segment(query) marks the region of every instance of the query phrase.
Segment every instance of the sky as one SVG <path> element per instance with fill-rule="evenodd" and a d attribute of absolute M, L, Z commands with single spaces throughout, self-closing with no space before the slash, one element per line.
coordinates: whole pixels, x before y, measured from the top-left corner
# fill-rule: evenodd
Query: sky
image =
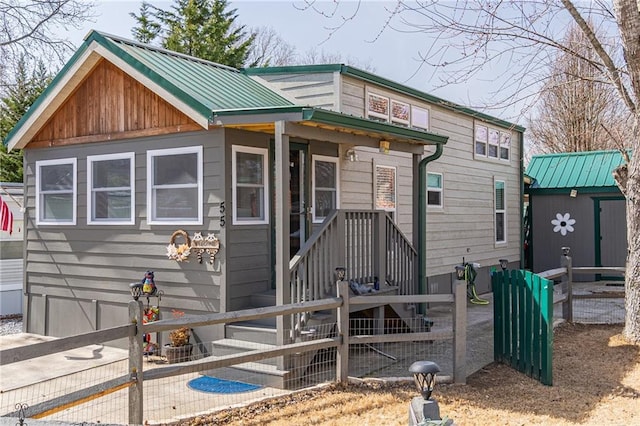
<path fill-rule="evenodd" d="M 389 15 L 388 10 L 395 3 L 382 1 L 342 2 L 338 13 L 331 19 L 313 10 L 301 10 L 305 3 L 286 1 L 259 1 L 239 0 L 230 2 L 230 6 L 237 9 L 238 21 L 248 27 L 270 26 L 285 40 L 296 47 L 298 52 L 303 53 L 313 48 L 331 54 L 340 53 L 344 59 L 355 59 L 356 63 L 369 65 L 373 73 L 456 103 L 482 110 L 483 100 L 489 98 L 492 89 L 491 74 L 494 70 L 488 69 L 472 82 L 442 87 L 440 81 L 434 77 L 433 69 L 420 65 L 417 52 L 432 42 L 426 35 L 417 33 L 401 33 L 388 28 L 381 32 Z M 136 25 L 134 19 L 128 15 L 132 12 L 138 14 L 141 2 L 124 0 L 97 0 L 96 16 L 92 22 L 86 22 L 80 29 L 68 31 L 66 35 L 75 46 L 79 45 L 86 34 L 92 29 L 127 38 L 132 39 L 131 29 Z M 516 106 L 503 111 L 493 110 L 485 111 L 491 115 L 526 126 L 525 120 Z M 317 5 L 327 14 L 331 11 L 334 1 L 322 1 Z M 333 35 L 330 28 L 343 20 L 348 21 Z M 150 1 L 155 5 L 167 9 L 171 2 Z M 355 11 L 355 17 L 349 20 Z"/>

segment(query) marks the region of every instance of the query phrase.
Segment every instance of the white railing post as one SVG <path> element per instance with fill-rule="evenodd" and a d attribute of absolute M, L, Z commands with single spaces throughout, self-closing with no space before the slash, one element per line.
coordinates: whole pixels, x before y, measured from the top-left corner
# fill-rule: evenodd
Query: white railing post
<path fill-rule="evenodd" d="M 453 317 L 454 339 L 453 344 L 454 352 L 453 357 L 454 383 L 466 384 L 466 358 L 467 336 L 467 305 L 466 284 L 466 280 L 456 280 L 454 283 L 454 304 Z"/>
<path fill-rule="evenodd" d="M 374 233 L 373 244 L 374 263 L 373 267 L 376 271 L 379 282 L 384 283 L 387 277 L 387 257 L 388 249 L 386 246 L 387 241 L 386 234 L 386 212 L 383 211 L 379 211 L 375 213 L 374 212 L 375 218 L 373 229 Z"/>
<path fill-rule="evenodd" d="M 570 251 L 570 247 L 562 247 L 561 266 L 562 267 L 567 269 L 567 273 L 562 278 L 562 290 L 566 297 L 562 304 L 562 314 L 564 319 L 569 322 L 573 322 L 573 303 L 572 284 L 573 278 L 572 263 L 572 259 L 569 255 Z"/>
<path fill-rule="evenodd" d="M 138 327 L 135 333 L 129 336 L 129 371 L 131 379 L 134 383 L 129 386 L 129 419 L 128 421 L 130 425 L 143 425 L 143 340 Z M 130 322 L 140 326 L 142 323 L 142 301 L 129 301 L 129 312 Z"/>
<path fill-rule="evenodd" d="M 337 308 L 337 322 L 338 334 L 341 338 L 341 342 L 337 348 L 336 377 L 337 381 L 345 383 L 348 381 L 349 361 L 348 357 L 349 353 L 349 287 L 347 281 L 337 281 L 337 296 L 342 299 L 342 306 Z"/>

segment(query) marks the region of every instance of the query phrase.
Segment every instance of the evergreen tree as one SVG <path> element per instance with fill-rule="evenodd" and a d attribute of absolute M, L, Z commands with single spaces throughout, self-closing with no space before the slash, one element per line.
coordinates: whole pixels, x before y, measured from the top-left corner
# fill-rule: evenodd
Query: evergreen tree
<path fill-rule="evenodd" d="M 237 68 L 252 64 L 245 64 L 256 34 L 247 34 L 244 26 L 237 23 L 236 9 L 227 10 L 228 0 L 176 0 L 170 9 L 166 10 L 144 3 L 141 7 L 139 15 L 132 14 L 139 25 L 131 30 L 133 35 L 139 42 L 148 43 L 154 41 L 157 37 L 161 38 L 161 46 L 167 49 Z"/>
<path fill-rule="evenodd" d="M 15 72 L 16 83 L 9 87 L 5 96 L 0 99 L 0 140 L 4 141 L 8 134 L 44 90 L 51 80 L 43 62 L 41 60 L 30 73 L 24 55 L 17 63 L 17 68 Z M 23 163 L 21 150 L 15 150 L 8 152 L 3 142 L 0 146 L 0 182 L 23 182 Z"/>

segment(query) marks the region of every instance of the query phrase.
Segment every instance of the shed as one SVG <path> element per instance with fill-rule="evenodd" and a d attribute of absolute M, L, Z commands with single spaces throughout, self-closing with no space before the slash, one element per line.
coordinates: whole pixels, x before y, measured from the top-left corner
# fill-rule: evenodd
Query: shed
<path fill-rule="evenodd" d="M 625 206 L 624 198 L 614 181 L 612 173 L 625 160 L 618 150 L 534 155 L 525 172 L 533 179 L 525 192 L 529 198 L 527 217 L 530 224 L 529 241 L 525 241 L 527 264 L 535 273 L 558 267 L 562 246 L 570 247 L 574 266 L 625 266 L 627 250 Z"/>

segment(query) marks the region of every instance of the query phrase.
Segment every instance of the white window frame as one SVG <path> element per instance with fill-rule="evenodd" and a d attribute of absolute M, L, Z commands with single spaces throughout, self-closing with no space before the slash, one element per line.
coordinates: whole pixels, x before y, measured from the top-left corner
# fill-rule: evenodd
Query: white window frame
<path fill-rule="evenodd" d="M 393 217 L 395 217 L 395 212 L 397 212 L 398 206 L 398 179 L 397 168 L 394 166 L 390 166 L 375 164 L 374 168 L 375 172 L 374 189 L 374 210 L 381 210 L 394 213 Z M 383 207 L 378 207 L 377 203 L 378 187 L 378 169 L 386 169 L 393 170 L 394 177 L 393 180 L 394 185 L 393 190 L 393 195 L 394 199 L 393 202 L 394 206 L 393 208 Z"/>
<path fill-rule="evenodd" d="M 411 106 L 409 103 L 400 101 L 395 99 L 390 99 L 390 114 L 392 123 L 408 127 L 411 121 Z M 407 118 L 406 119 L 398 117 L 394 114 L 394 108 L 396 105 L 400 107 L 405 109 L 407 114 Z"/>
<path fill-rule="evenodd" d="M 502 245 L 507 243 L 507 188 L 505 180 L 499 179 L 494 178 L 493 188 L 494 206 L 494 241 L 496 245 Z M 498 240 L 497 237 L 497 214 L 502 212 L 503 216 L 503 228 L 504 240 Z M 497 183 L 503 183 L 503 209 L 498 209 L 497 202 L 496 192 L 497 188 Z"/>
<path fill-rule="evenodd" d="M 373 118 L 378 120 L 382 120 L 386 122 L 390 122 L 391 108 L 391 99 L 387 96 L 381 95 L 372 91 L 367 91 L 366 96 L 367 96 L 366 101 L 366 106 L 367 118 Z M 386 100 L 387 106 L 387 115 L 383 114 L 376 111 L 371 110 L 370 100 L 371 96 L 381 98 Z"/>
<path fill-rule="evenodd" d="M 472 146 L 474 157 L 487 158 L 488 150 L 488 139 L 489 127 L 482 123 L 476 123 L 474 127 L 473 148 Z M 479 142 L 483 144 L 485 148 L 485 153 L 483 154 L 477 152 L 476 144 Z"/>
<path fill-rule="evenodd" d="M 335 163 L 336 171 L 336 186 L 335 190 L 336 194 L 336 204 L 335 208 L 338 209 L 340 208 L 340 169 L 339 158 L 319 155 L 312 155 L 312 174 L 311 178 L 312 182 L 312 223 L 321 223 L 324 221 L 325 217 L 318 216 L 316 213 L 316 192 L 315 163 L 318 161 Z"/>
<path fill-rule="evenodd" d="M 122 153 L 101 155 L 87 156 L 87 224 L 92 225 L 96 224 L 103 225 L 131 225 L 135 224 L 135 152 Z M 94 192 L 99 192 L 94 190 L 93 185 L 93 165 L 98 162 L 114 160 L 119 160 L 122 159 L 129 159 L 130 163 L 130 185 L 128 188 L 124 187 L 116 187 L 105 189 L 109 191 L 120 190 L 130 190 L 131 208 L 129 219 L 93 219 L 94 208 L 93 197 Z"/>
<path fill-rule="evenodd" d="M 428 131 L 430 127 L 430 113 L 429 109 L 411 105 L 411 126 L 418 129 Z M 426 122 L 418 121 L 419 117 L 420 118 L 424 116 Z"/>
<path fill-rule="evenodd" d="M 435 172 L 427 172 L 427 180 L 426 184 L 427 192 L 427 207 L 430 209 L 435 209 L 442 210 L 444 207 L 444 177 L 443 173 Z M 429 191 L 436 192 L 440 192 L 440 204 L 436 205 L 437 204 L 428 204 L 428 195 Z M 429 175 L 439 175 L 440 177 L 441 186 L 438 188 L 434 187 L 430 187 L 428 183 L 429 181 L 428 179 Z"/>
<path fill-rule="evenodd" d="M 489 128 L 488 133 L 488 140 L 487 151 L 486 153 L 488 158 L 495 160 L 498 160 L 500 155 L 500 133 L 497 129 Z M 490 149 L 492 146 L 495 147 L 496 154 L 493 157 L 490 153 Z"/>
<path fill-rule="evenodd" d="M 502 161 L 509 162 L 511 158 L 511 144 L 512 134 L 509 132 L 500 132 L 500 140 L 498 158 Z M 507 158 L 502 158 L 501 151 L 505 147 L 507 150 Z"/>
<path fill-rule="evenodd" d="M 269 169 L 268 150 L 269 149 L 236 145 L 232 145 L 232 207 L 232 223 L 235 225 L 261 225 L 269 223 L 269 186 L 268 173 Z M 237 163 L 236 154 L 237 152 L 262 155 L 263 159 L 263 179 L 262 177 L 263 197 L 262 202 L 264 210 L 264 219 L 239 219 L 237 215 L 237 189 L 238 185 L 237 178 Z M 251 184 L 240 184 L 243 185 L 254 187 L 259 187 L 259 185 Z"/>
<path fill-rule="evenodd" d="M 147 151 L 147 223 L 150 225 L 202 225 L 203 209 L 203 147 L 201 146 L 194 146 L 175 148 L 152 150 Z M 153 159 L 162 156 L 168 156 L 186 154 L 193 154 L 197 154 L 197 182 L 194 184 L 170 185 L 171 188 L 191 188 L 196 187 L 198 196 L 198 217 L 194 220 L 186 220 L 182 218 L 178 218 L 170 220 L 164 219 L 155 219 L 154 189 L 156 188 L 153 181 Z"/>
<path fill-rule="evenodd" d="M 64 226 L 69 225 L 76 225 L 77 221 L 77 159 L 75 158 L 68 158 L 49 160 L 44 160 L 36 161 L 36 171 L 35 175 L 36 181 L 36 225 L 60 225 Z M 41 195 L 43 195 L 41 188 L 41 168 L 47 166 L 64 165 L 67 164 L 71 164 L 73 172 L 73 187 L 71 191 L 48 191 L 44 194 L 61 193 L 72 192 L 72 216 L 71 220 L 45 220 L 41 218 Z"/>

